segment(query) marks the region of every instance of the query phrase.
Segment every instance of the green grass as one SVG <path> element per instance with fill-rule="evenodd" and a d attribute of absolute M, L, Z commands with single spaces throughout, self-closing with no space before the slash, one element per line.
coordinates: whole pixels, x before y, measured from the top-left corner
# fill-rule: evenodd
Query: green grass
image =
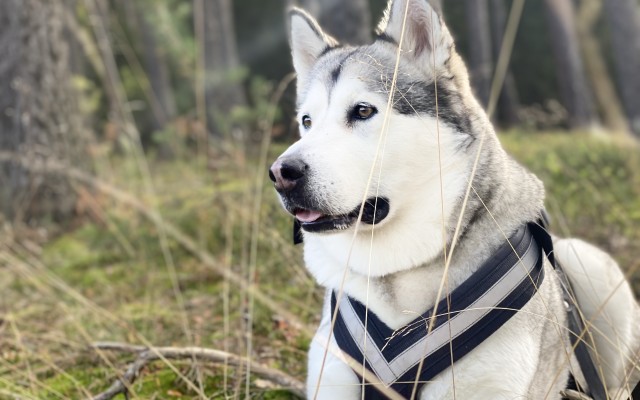
<path fill-rule="evenodd" d="M 576 134 L 532 134 L 512 133 L 501 136 L 503 143 L 509 152 L 543 180 L 547 193 L 547 208 L 552 218 L 552 229 L 561 236 L 576 236 L 592 242 L 612 254 L 625 270 L 638 272 L 640 268 L 640 228 L 640 147 L 636 144 L 618 142 Z M 640 273 L 634 273 L 636 292 L 640 292 Z"/>
<path fill-rule="evenodd" d="M 167 242 L 184 308 L 176 297 L 168 261 L 162 249 L 158 227 L 131 207 L 101 193 L 93 193 L 94 206 L 81 227 L 48 240 L 14 243 L 0 251 L 21 261 L 0 263 L 0 398 L 15 398 L 8 394 L 35 399 L 79 398 L 105 390 L 134 357 L 107 353 L 100 355 L 88 347 L 93 341 L 119 341 L 140 344 L 141 337 L 158 346 L 203 346 L 245 355 L 246 316 L 250 305 L 245 291 L 235 285 L 227 285 L 218 273 L 172 239 Z M 256 174 L 264 174 L 267 166 L 257 166 L 238 153 L 217 157 L 215 169 L 199 168 L 192 161 L 150 162 L 156 195 L 147 192 L 132 160 L 115 157 L 96 160 L 98 175 L 128 192 L 190 237 L 219 264 L 248 279 L 250 272 L 259 289 L 308 326 L 317 323 L 321 293 L 302 266 L 301 249 L 291 244 L 290 221 L 282 211 L 268 183 L 264 181 L 256 255 L 252 257 L 254 185 Z M 638 149 L 580 135 L 560 134 L 526 134 L 513 132 L 501 136 L 506 148 L 545 181 L 548 193 L 547 206 L 553 218 L 553 229 L 560 234 L 584 237 L 611 252 L 626 270 L 634 272 L 635 287 L 639 289 L 640 219 L 640 160 Z M 252 359 L 303 380 L 309 335 L 257 301 L 253 314 L 254 345 Z M 188 399 L 199 398 L 163 361 L 149 364 L 133 388 L 132 398 Z M 245 374 L 241 369 L 229 369 L 226 378 L 220 365 L 199 365 L 204 392 L 216 399 L 244 393 Z M 255 399 L 294 399 L 287 391 L 268 386 L 261 377 L 251 376 L 250 394 Z M 195 375 L 189 360 L 172 364 L 189 379 Z M 77 293 L 60 284 L 58 278 Z M 274 157 L 282 149 L 273 149 Z"/>

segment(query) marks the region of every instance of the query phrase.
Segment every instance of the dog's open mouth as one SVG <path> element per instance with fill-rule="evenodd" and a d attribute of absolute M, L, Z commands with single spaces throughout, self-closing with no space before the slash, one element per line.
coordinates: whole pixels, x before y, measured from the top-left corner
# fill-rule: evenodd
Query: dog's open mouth
<path fill-rule="evenodd" d="M 341 215 L 327 215 L 319 211 L 311 210 L 307 210 L 299 208 L 294 210 L 293 213 L 303 229 L 308 232 L 316 233 L 337 230 L 343 230 L 348 228 L 356 222 L 362 206 L 359 206 L 349 213 Z M 364 204 L 361 222 L 369 225 L 378 224 L 384 220 L 389 214 L 390 208 L 389 201 L 385 198 L 379 197 L 375 197 L 367 200 Z"/>

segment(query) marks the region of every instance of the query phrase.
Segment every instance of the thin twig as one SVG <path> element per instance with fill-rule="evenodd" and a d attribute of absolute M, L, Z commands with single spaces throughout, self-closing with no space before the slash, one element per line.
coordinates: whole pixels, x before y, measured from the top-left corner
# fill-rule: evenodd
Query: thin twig
<path fill-rule="evenodd" d="M 127 387 L 133 384 L 145 366 L 154 361 L 159 360 L 161 356 L 167 359 L 180 360 L 196 360 L 200 362 L 207 362 L 217 364 L 225 364 L 235 366 L 244 366 L 250 363 L 252 372 L 278 385 L 296 395 L 303 397 L 305 392 L 303 383 L 285 373 L 255 362 L 248 360 L 243 357 L 217 350 L 197 347 L 155 347 L 153 351 L 144 346 L 138 346 L 124 343 L 101 342 L 91 345 L 95 349 L 125 353 L 138 353 L 137 359 L 127 367 L 126 372 L 105 391 L 94 397 L 93 400 L 109 400 L 120 394 L 127 393 Z"/>

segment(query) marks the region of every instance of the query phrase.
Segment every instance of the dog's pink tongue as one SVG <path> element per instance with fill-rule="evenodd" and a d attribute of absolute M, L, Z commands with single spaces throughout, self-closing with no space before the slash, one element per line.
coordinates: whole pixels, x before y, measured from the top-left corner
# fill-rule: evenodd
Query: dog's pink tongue
<path fill-rule="evenodd" d="M 301 222 L 306 223 L 313 222 L 319 219 L 324 216 L 320 212 L 308 210 L 303 210 L 301 211 L 297 211 L 295 215 L 296 218 Z"/>

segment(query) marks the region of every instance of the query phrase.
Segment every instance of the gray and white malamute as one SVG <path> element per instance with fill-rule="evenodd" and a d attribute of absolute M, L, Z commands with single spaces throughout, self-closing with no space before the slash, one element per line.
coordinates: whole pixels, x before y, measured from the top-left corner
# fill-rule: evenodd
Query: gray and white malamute
<path fill-rule="evenodd" d="M 301 138 L 279 157 L 269 171 L 285 209 L 295 217 L 298 238 L 304 241 L 304 258 L 309 271 L 327 291 L 322 319 L 310 349 L 307 386 L 309 399 L 410 398 L 433 399 L 557 399 L 571 385 L 596 398 L 628 398 L 639 377 L 637 364 L 640 347 L 640 309 L 621 270 L 607 254 L 577 239 L 551 239 L 543 229 L 543 184 L 505 153 L 485 112 L 473 96 L 465 66 L 442 19 L 425 0 L 391 0 L 373 44 L 360 47 L 344 46 L 324 33 L 314 19 L 301 10 L 291 10 L 292 59 L 298 76 L 297 101 Z M 582 347 L 593 362 L 587 372 L 578 353 Z M 576 327 L 575 297 L 586 329 Z M 571 285 L 553 261 L 554 255 Z"/>

